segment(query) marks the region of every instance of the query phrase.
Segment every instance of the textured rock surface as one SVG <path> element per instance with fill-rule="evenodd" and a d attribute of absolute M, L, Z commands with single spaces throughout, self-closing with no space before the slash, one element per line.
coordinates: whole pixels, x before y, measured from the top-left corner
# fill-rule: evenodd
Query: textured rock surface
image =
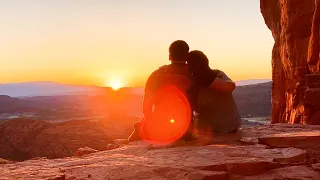
<path fill-rule="evenodd" d="M 104 150 L 107 146 L 107 145 L 113 141 L 108 137 L 108 132 L 106 132 L 104 128 L 98 124 L 94 122 L 86 121 L 72 121 L 64 123 L 54 124 L 48 128 L 47 128 L 40 134 L 36 137 L 35 141 L 28 151 L 33 157 L 40 156 L 44 156 L 50 158 L 54 158 L 72 156 L 76 151 L 78 149 L 82 147 L 88 147 L 99 150 Z"/>
<path fill-rule="evenodd" d="M 301 137 L 304 133 L 304 137 L 317 136 L 319 131 L 319 126 L 279 124 L 277 125 L 268 125 L 257 127 L 246 128 L 237 133 L 226 136 L 214 136 L 213 142 L 216 144 L 202 146 L 195 144 L 182 144 L 175 146 L 155 146 L 142 142 L 137 142 L 122 146 L 116 149 L 105 151 L 101 151 L 79 157 L 71 157 L 60 159 L 53 159 L 39 158 L 22 162 L 19 162 L 0 165 L 0 179 L 65 179 L 69 180 L 92 179 L 190 179 L 194 180 L 201 179 L 238 179 L 248 180 L 252 179 L 273 180 L 285 180 L 292 179 L 315 180 L 320 179 L 319 165 L 320 159 L 315 158 L 317 154 L 320 155 L 320 151 L 310 154 L 307 149 L 314 148 L 313 139 L 305 138 L 305 145 L 300 148 L 289 147 L 286 143 L 287 138 Z M 288 146 L 287 148 L 274 148 L 266 145 L 258 144 L 258 139 L 269 137 L 276 137 L 282 133 L 287 133 L 283 139 L 275 139 L 280 146 Z M 242 139 L 250 140 L 250 145 L 245 145 L 239 140 Z"/>
<path fill-rule="evenodd" d="M 319 51 L 319 42 L 320 4 L 319 0 L 260 0 L 261 12 L 265 20 L 267 27 L 271 30 L 275 43 L 272 52 L 272 76 L 273 80 L 272 97 L 272 123 L 305 123 L 320 124 L 320 119 L 315 119 L 311 120 L 315 113 L 319 111 L 320 107 L 312 105 L 310 106 L 304 104 L 304 93 L 307 88 L 313 88 L 318 85 L 320 76 L 312 76 L 320 71 Z M 315 98 L 320 97 L 319 92 L 315 94 L 306 93 L 310 101 L 310 95 Z M 307 75 L 312 77 L 304 77 Z"/>
<path fill-rule="evenodd" d="M 76 152 L 75 155 L 80 157 L 87 154 L 91 154 L 99 151 L 94 149 L 87 147 L 83 148 L 79 148 Z"/>
<path fill-rule="evenodd" d="M 30 153 L 28 153 L 28 149 L 31 147 L 34 142 L 35 138 L 40 135 L 42 131 L 50 126 L 50 124 L 42 121 L 36 121 L 20 120 L 18 121 L 11 121 L 0 125 L 0 157 L 10 159 L 16 160 L 23 159 L 27 159 L 31 158 Z"/>
<path fill-rule="evenodd" d="M 1 159 L 0 157 L 0 164 L 4 164 L 13 163 L 10 161 L 5 159 Z"/>
<path fill-rule="evenodd" d="M 320 131 L 316 132 L 316 131 L 312 132 L 308 132 L 288 133 L 282 133 L 271 135 L 269 135 L 259 138 L 259 143 L 267 145 L 273 147 L 288 147 L 307 148 L 320 148 Z"/>
<path fill-rule="evenodd" d="M 266 173 L 255 176 L 252 176 L 239 179 L 240 180 L 316 180 L 320 179 L 320 173 L 312 170 L 306 166 L 290 166 L 292 167 L 287 167 L 276 169 Z"/>
<path fill-rule="evenodd" d="M 33 174 L 41 175 L 40 178 L 49 178 L 53 175 L 58 174 L 62 172 L 66 174 L 66 178 L 73 176 L 80 178 L 85 178 L 90 174 L 95 179 L 102 179 L 105 177 L 112 179 L 144 179 L 160 177 L 167 178 L 187 179 L 189 175 L 196 177 L 192 172 L 204 177 L 206 173 L 212 176 L 226 176 L 227 174 L 244 175 L 254 175 L 266 172 L 283 166 L 279 163 L 274 161 L 276 159 L 291 159 L 306 154 L 303 150 L 293 148 L 273 149 L 265 149 L 264 145 L 242 146 L 214 145 L 199 147 L 184 147 L 168 148 L 149 150 L 146 144 L 132 145 L 114 150 L 96 153 L 79 158 L 70 158 L 51 160 L 39 159 L 41 160 L 31 160 L 20 163 L 8 164 L 0 166 L 2 177 L 6 177 L 9 179 L 15 179 L 21 177 L 36 177 Z M 292 152 L 287 154 L 288 150 Z M 44 174 L 49 171 L 48 175 Z M 211 174 L 207 173 L 213 171 Z"/>
<path fill-rule="evenodd" d="M 56 124 L 51 124 L 43 121 L 33 120 L 26 120 L 23 119 L 19 120 L 14 120 L 0 125 L 0 158 L 16 160 L 24 160 L 36 157 L 41 157 L 56 158 L 60 157 L 73 156 L 78 148 L 87 147 L 103 151 L 112 140 L 108 136 L 108 132 L 105 127 L 93 122 L 87 121 L 73 121 Z"/>

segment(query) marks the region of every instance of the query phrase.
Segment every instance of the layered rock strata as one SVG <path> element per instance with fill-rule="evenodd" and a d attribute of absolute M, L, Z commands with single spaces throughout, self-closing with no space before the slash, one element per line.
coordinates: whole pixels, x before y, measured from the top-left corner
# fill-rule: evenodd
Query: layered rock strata
<path fill-rule="evenodd" d="M 320 76 L 318 74 L 320 69 L 319 52 L 319 35 L 320 13 L 320 0 L 260 0 L 260 8 L 266 24 L 271 31 L 275 42 L 272 52 L 272 77 L 273 81 L 272 94 L 272 123 L 288 123 L 292 124 L 297 123 L 320 124 L 319 111 L 319 103 L 314 103 L 320 101 L 319 81 Z"/>

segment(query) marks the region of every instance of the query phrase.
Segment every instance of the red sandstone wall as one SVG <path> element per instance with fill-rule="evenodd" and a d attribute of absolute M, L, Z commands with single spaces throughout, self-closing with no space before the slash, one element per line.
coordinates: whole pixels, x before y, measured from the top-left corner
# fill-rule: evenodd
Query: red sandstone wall
<path fill-rule="evenodd" d="M 271 30 L 275 43 L 272 52 L 272 76 L 273 80 L 272 97 L 272 123 L 297 123 L 320 124 L 320 74 L 318 75 L 320 69 L 319 52 L 319 36 L 320 14 L 320 0 L 260 0 L 260 4 L 261 12 L 265 20 L 267 27 Z"/>

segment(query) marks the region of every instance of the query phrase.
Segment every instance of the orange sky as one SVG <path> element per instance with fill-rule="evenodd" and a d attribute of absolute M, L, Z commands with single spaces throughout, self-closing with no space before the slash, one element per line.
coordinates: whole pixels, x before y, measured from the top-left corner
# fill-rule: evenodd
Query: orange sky
<path fill-rule="evenodd" d="M 273 41 L 271 34 L 265 25 L 259 7 L 259 1 L 255 0 L 238 1 L 230 0 L 205 0 L 199 1 L 177 0 L 173 2 L 168 0 L 158 1 L 137 0 L 133 2 L 128 0 L 110 1 L 94 0 L 90 1 L 78 0 L 63 1 L 35 0 L 14 0 L 0 3 L 0 21 L 2 25 L 0 36 L 0 82 L 45 81 L 51 81 L 75 84 L 106 86 L 115 81 L 120 81 L 126 86 L 143 86 L 148 75 L 158 67 L 168 63 L 168 47 L 173 40 L 180 39 L 185 40 L 189 43 L 191 50 L 197 49 L 203 51 L 209 58 L 211 67 L 222 69 L 234 80 L 266 78 L 271 78 L 271 52 Z"/>

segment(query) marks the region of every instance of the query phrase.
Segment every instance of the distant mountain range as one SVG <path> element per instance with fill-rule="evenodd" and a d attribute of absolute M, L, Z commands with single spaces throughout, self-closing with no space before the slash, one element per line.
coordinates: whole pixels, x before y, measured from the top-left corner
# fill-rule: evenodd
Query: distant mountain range
<path fill-rule="evenodd" d="M 117 112 L 128 114 L 138 117 L 141 117 L 142 113 L 141 108 L 143 96 L 142 97 L 143 88 L 126 88 L 115 91 L 109 88 L 91 87 L 98 93 L 94 94 L 89 88 L 90 93 L 84 94 L 79 93 L 79 94 L 74 93 L 70 95 L 51 95 L 16 97 L 12 97 L 5 95 L 0 95 L 0 119 L 7 119 L 7 117 L 22 116 L 20 115 L 37 117 L 41 119 L 51 120 L 58 119 L 83 118 L 89 118 L 105 116 L 110 113 Z M 263 117 L 270 116 L 271 112 L 271 96 L 272 82 L 265 82 L 267 83 L 252 84 L 250 85 L 238 86 L 233 93 L 236 102 L 242 117 Z M 64 91 L 68 93 L 73 91 Z"/>
<path fill-rule="evenodd" d="M 256 84 L 270 82 L 273 80 L 269 79 L 251 79 L 249 80 L 244 80 L 236 81 L 236 85 L 238 86 L 242 86 L 247 85 Z"/>
<path fill-rule="evenodd" d="M 50 95 L 77 95 L 84 94 L 88 95 L 93 94 L 95 95 L 112 91 L 112 89 L 108 87 L 90 86 L 85 86 L 66 84 L 51 82 L 46 82 L 43 81 L 39 82 L 32 82 L 10 83 L 0 84 L 0 95 L 7 95 L 13 97 L 29 96 Z M 237 81 L 235 85 L 240 86 L 269 82 L 273 80 L 267 79 L 253 79 L 251 80 L 245 80 Z M 125 91 L 129 91 L 136 94 L 143 95 L 143 88 L 129 88 L 127 87 L 120 90 Z"/>
<path fill-rule="evenodd" d="M 73 93 L 87 93 L 97 91 L 101 89 L 100 87 L 88 86 L 81 86 L 65 84 L 58 83 L 52 82 L 22 82 L 20 83 L 14 83 L 0 84 L 0 95 L 7 95 L 12 97 L 27 96 L 48 95 L 70 94 Z"/>
<path fill-rule="evenodd" d="M 58 83 L 54 82 L 45 82 L 41 81 L 43 82 L 28 82 L 14 83 L 10 83 L 0 84 L 0 95 L 5 95 L 13 97 L 21 97 L 42 96 L 65 95 L 99 95 L 108 93 L 113 91 L 112 88 L 108 87 L 90 86 L 86 86 L 67 84 Z M 129 88 L 125 87 L 127 88 L 122 88 L 121 91 L 130 91 L 135 92 L 134 88 Z M 139 93 L 139 89 L 138 92 L 136 93 Z"/>

